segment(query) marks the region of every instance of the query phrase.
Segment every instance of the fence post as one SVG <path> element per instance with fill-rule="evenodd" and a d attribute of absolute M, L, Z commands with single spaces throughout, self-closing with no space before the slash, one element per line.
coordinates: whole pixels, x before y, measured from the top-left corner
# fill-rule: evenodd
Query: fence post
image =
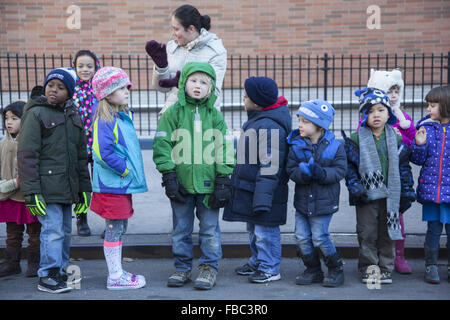
<path fill-rule="evenodd" d="M 325 53 L 323 58 L 320 59 L 324 60 L 324 65 L 321 69 L 324 73 L 323 84 L 324 96 L 324 100 L 327 101 L 327 94 L 328 80 L 327 82 L 328 76 L 328 69 L 329 71 L 328 64 L 328 60 L 331 58 L 329 58 L 327 53 Z"/>
<path fill-rule="evenodd" d="M 450 51 L 448 51 L 447 58 L 447 68 L 446 66 L 447 72 L 447 85 L 450 85 Z"/>

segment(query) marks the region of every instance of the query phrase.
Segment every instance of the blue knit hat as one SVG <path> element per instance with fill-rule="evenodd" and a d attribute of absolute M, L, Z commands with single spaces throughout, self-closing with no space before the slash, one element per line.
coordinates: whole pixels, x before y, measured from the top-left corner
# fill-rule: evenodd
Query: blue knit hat
<path fill-rule="evenodd" d="M 77 76 L 75 70 L 72 68 L 57 68 L 50 71 L 50 72 L 46 77 L 43 84 L 44 90 L 45 92 L 45 88 L 48 82 L 53 79 L 58 79 L 64 83 L 67 89 L 69 94 L 69 98 L 73 97 L 76 81 Z"/>
<path fill-rule="evenodd" d="M 278 98 L 278 88 L 276 82 L 270 78 L 266 77 L 250 77 L 245 80 L 244 87 L 248 97 L 257 105 L 264 108 L 272 105 L 276 103 Z"/>
<path fill-rule="evenodd" d="M 297 116 L 301 116 L 320 127 L 326 129 L 327 131 L 333 120 L 335 114 L 335 110 L 331 104 L 326 101 L 317 99 L 315 100 L 303 102 L 297 112 Z"/>
<path fill-rule="evenodd" d="M 387 123 L 393 125 L 397 122 L 397 119 L 393 112 L 391 107 L 389 98 L 384 91 L 376 88 L 368 87 L 363 89 L 355 91 L 355 95 L 359 97 L 359 102 L 360 104 L 359 111 L 361 114 L 361 127 L 366 125 L 369 112 L 372 106 L 380 103 L 384 105 L 388 110 L 389 114 L 389 118 Z"/>

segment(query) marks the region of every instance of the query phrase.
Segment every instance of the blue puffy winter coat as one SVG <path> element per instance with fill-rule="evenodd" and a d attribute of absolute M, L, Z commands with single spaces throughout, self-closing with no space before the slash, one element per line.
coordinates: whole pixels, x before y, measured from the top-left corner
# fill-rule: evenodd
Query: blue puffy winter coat
<path fill-rule="evenodd" d="M 431 120 L 429 115 L 420 120 L 417 124 L 416 128 L 425 127 L 427 135 L 427 142 L 421 146 L 417 146 L 414 140 L 411 146 L 412 153 L 410 158 L 411 162 L 417 165 L 422 166 L 418 180 L 417 195 L 418 202 L 422 203 L 426 202 L 441 203 L 450 203 L 450 124 L 441 124 Z"/>
<path fill-rule="evenodd" d="M 133 116 L 131 108 L 128 113 L 122 112 L 116 113 L 113 121 L 109 122 L 99 118 L 95 119 L 93 131 L 93 158 L 94 162 L 93 183 L 92 191 L 101 193 L 124 194 L 142 193 L 147 191 L 142 155 L 139 143 L 132 120 Z M 124 177 L 120 176 L 126 171 L 127 168 L 130 172 Z"/>
<path fill-rule="evenodd" d="M 302 214 L 310 216 L 333 214 L 339 210 L 340 181 L 344 178 L 347 167 L 346 155 L 343 144 L 335 139 L 334 134 L 327 130 L 317 144 L 313 145 L 309 139 L 304 139 L 299 134 L 299 129 L 292 131 L 288 138 L 288 142 L 291 146 L 287 164 L 287 171 L 291 180 L 296 183 L 295 188 L 294 206 L 296 210 Z M 299 165 L 302 161 L 308 163 L 311 157 L 314 157 L 314 162 L 320 165 L 326 171 L 326 176 L 324 180 L 318 181 L 319 180 L 306 181 L 303 179 Z"/>
<path fill-rule="evenodd" d="M 288 151 L 288 147 L 286 139 L 291 129 L 292 119 L 285 99 L 280 97 L 275 108 L 263 111 L 248 111 L 248 120 L 243 126 L 243 133 L 239 140 L 237 159 L 237 164 L 232 175 L 233 189 L 233 197 L 224 211 L 223 219 L 227 221 L 240 221 L 253 223 L 266 226 L 274 226 L 286 224 L 288 192 L 288 178 L 285 168 Z M 258 157 L 259 147 L 266 137 L 267 132 L 267 151 L 265 157 Z M 272 130 L 278 130 L 278 150 L 272 149 L 272 141 L 276 136 Z M 274 166 L 277 159 L 279 166 Z"/>

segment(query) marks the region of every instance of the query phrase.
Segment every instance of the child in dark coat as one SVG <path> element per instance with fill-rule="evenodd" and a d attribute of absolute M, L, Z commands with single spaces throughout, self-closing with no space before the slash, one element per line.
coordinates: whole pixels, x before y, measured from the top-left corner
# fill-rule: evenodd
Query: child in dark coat
<path fill-rule="evenodd" d="M 244 105 L 248 115 L 248 120 L 243 126 L 243 132 L 239 140 L 237 157 L 238 161 L 232 176 L 233 188 L 233 198 L 225 209 L 223 219 L 229 221 L 240 221 L 247 222 L 252 255 L 248 262 L 235 270 L 238 275 L 249 275 L 249 281 L 255 283 L 263 283 L 280 279 L 281 246 L 279 226 L 286 223 L 288 191 L 288 179 L 285 168 L 288 149 L 286 139 L 290 131 L 292 122 L 286 99 L 278 96 L 278 86 L 272 79 L 265 77 L 250 77 L 245 82 L 245 88 Z"/>
<path fill-rule="evenodd" d="M 299 121 L 299 129 L 295 130 L 289 135 L 288 142 L 291 146 L 288 159 L 287 168 L 290 179 L 296 183 L 295 190 L 294 206 L 296 210 L 295 234 L 303 262 L 306 267 L 305 271 L 295 279 L 298 285 L 304 285 L 319 282 L 328 287 L 336 287 L 344 283 L 343 262 L 330 238 L 328 229 L 333 213 L 337 212 L 339 207 L 340 181 L 344 178 L 347 166 L 345 150 L 343 146 L 328 129 L 333 120 L 335 110 L 327 101 L 319 100 L 303 102 L 297 113 Z M 324 278 L 317 248 L 321 249 L 328 269 L 328 275 Z"/>

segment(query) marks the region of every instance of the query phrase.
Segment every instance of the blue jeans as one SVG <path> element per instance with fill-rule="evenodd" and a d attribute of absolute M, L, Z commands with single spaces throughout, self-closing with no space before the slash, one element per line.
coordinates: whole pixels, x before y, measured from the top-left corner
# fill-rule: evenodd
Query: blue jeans
<path fill-rule="evenodd" d="M 249 260 L 248 263 L 251 267 L 272 275 L 279 274 L 280 270 L 281 256 L 281 239 L 279 226 L 269 227 L 251 223 L 247 223 L 247 231 L 249 231 L 250 245 L 252 255 Z"/>
<path fill-rule="evenodd" d="M 38 277 L 47 277 L 50 269 L 59 268 L 60 272 L 68 266 L 69 262 L 70 249 L 72 226 L 72 205 L 54 204 L 46 204 L 46 215 L 41 217 L 39 215 L 38 219 L 42 226 L 41 228 L 40 241 L 40 268 L 38 272 Z"/>
<path fill-rule="evenodd" d="M 314 253 L 314 247 L 319 247 L 324 256 L 330 256 L 336 253 L 336 249 L 330 238 L 330 235 L 328 230 L 332 215 L 305 216 L 297 211 L 295 217 L 295 235 L 299 249 L 301 250 L 302 255 L 308 255 Z"/>
<path fill-rule="evenodd" d="M 205 264 L 210 266 L 218 273 L 218 261 L 222 255 L 222 251 L 220 238 L 219 217 L 219 209 L 208 209 L 202 202 L 206 195 L 187 195 L 187 203 L 182 203 L 171 201 L 173 217 L 172 248 L 172 252 L 174 257 L 176 270 L 181 271 L 187 271 L 192 269 L 193 253 L 193 245 L 192 236 L 195 214 L 199 220 L 199 237 L 200 247 L 202 254 L 199 260 L 199 265 Z"/>
<path fill-rule="evenodd" d="M 450 224 L 444 224 L 439 221 L 429 221 L 427 222 L 428 226 L 425 238 L 425 243 L 429 248 L 434 249 L 438 249 L 440 245 L 439 246 L 439 242 L 443 228 L 444 225 L 445 227 L 447 238 L 447 248 L 449 248 L 450 250 Z"/>

